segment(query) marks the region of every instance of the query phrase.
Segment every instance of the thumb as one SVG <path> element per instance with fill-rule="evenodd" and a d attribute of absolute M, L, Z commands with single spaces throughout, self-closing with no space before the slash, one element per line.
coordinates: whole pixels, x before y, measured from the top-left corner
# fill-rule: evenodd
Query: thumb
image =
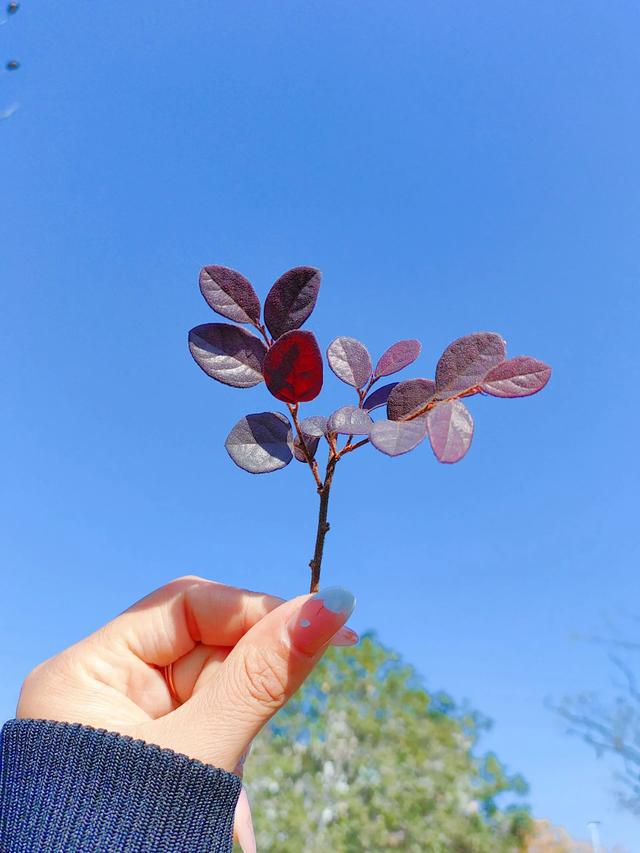
<path fill-rule="evenodd" d="M 206 686 L 174 713 L 182 718 L 179 725 L 200 733 L 202 751 L 207 753 L 206 761 L 224 769 L 233 770 L 244 751 L 269 719 L 287 702 L 313 670 L 335 634 L 347 621 L 355 605 L 355 597 L 345 589 L 332 586 L 312 596 L 299 597 L 284 603 L 266 615 L 241 638 L 229 654 L 210 685 Z M 353 633 L 353 643 L 358 637 Z"/>

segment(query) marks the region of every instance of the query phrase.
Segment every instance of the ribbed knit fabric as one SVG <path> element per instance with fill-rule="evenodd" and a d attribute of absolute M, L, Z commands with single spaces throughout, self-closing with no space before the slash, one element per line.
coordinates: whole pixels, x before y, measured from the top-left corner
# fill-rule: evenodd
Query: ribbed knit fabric
<path fill-rule="evenodd" d="M 131 738 L 76 724 L 31 720 L 11 720 L 0 730 L 0 852 L 5 853 L 38 853 L 100 851 L 172 853 L 227 853 L 231 851 L 234 810 L 242 786 L 239 776 Z"/>

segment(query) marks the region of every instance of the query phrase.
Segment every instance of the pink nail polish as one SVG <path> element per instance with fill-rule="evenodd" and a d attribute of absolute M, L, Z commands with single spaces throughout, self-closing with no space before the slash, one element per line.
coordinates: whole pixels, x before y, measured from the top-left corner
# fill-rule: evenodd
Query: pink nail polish
<path fill-rule="evenodd" d="M 331 587 L 319 592 L 305 602 L 289 623 L 289 631 L 292 643 L 294 647 L 306 654 L 315 654 L 342 628 L 354 609 L 355 599 L 351 593 L 341 587 Z"/>
<path fill-rule="evenodd" d="M 351 646 L 356 644 L 359 640 L 359 635 L 350 628 L 345 626 L 340 629 L 334 636 L 331 641 L 331 644 L 335 646 Z"/>

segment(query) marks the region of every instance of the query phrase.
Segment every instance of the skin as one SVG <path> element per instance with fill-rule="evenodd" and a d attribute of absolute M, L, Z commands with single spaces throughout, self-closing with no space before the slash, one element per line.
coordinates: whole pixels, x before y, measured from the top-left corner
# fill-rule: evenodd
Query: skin
<path fill-rule="evenodd" d="M 336 613 L 311 641 L 300 642 L 300 613 L 311 596 L 301 596 L 288 601 L 266 594 L 235 588 L 197 577 L 181 577 L 145 597 L 94 633 L 36 667 L 23 682 L 16 717 L 79 723 L 138 738 L 240 775 L 253 738 L 295 692 L 311 672 L 330 643 L 351 646 L 358 636 L 343 626 L 350 612 Z M 255 849 L 248 801 L 244 789 L 236 811 L 236 835 L 246 853 Z M 173 662 L 174 685 L 180 702 L 172 698 L 162 668 Z"/>

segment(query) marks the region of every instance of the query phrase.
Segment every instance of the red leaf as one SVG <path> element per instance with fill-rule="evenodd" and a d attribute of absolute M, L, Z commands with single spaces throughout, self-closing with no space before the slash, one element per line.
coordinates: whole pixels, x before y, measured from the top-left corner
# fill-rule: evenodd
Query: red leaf
<path fill-rule="evenodd" d="M 264 359 L 263 373 L 267 387 L 276 398 L 288 403 L 309 402 L 319 395 L 323 382 L 323 366 L 321 354 L 314 333 L 294 330 L 283 334 L 270 349 Z"/>

